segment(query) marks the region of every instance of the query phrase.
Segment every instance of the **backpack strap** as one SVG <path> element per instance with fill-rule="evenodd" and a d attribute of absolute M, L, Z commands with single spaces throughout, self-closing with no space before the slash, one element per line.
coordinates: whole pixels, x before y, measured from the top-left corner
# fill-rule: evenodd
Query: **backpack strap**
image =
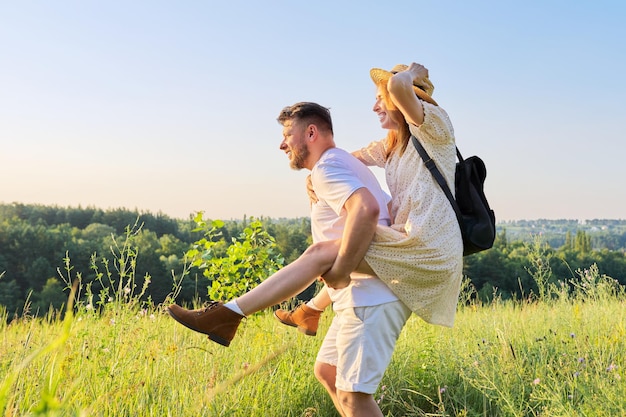
<path fill-rule="evenodd" d="M 412 134 L 411 139 L 418 153 L 424 162 L 425 165 L 429 170 L 436 181 L 440 186 L 450 203 L 455 212 L 459 225 L 463 224 L 462 216 L 458 204 L 453 196 L 449 187 L 443 176 L 437 167 L 434 161 L 430 156 L 416 137 Z M 456 149 L 457 155 L 460 161 L 464 161 L 457 147 Z"/>

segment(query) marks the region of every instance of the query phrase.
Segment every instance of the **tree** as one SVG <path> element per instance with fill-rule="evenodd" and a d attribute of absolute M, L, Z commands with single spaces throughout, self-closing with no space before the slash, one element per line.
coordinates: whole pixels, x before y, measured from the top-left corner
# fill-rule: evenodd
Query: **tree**
<path fill-rule="evenodd" d="M 578 230 L 576 234 L 574 248 L 576 252 L 586 253 L 590 252 L 591 248 L 591 239 L 584 230 Z"/>
<path fill-rule="evenodd" d="M 45 284 L 47 277 L 53 276 L 55 272 L 55 268 L 51 266 L 49 260 L 42 256 L 39 256 L 34 260 L 25 272 L 24 275 L 29 286 L 31 288 L 37 291 L 41 290 Z"/>
<path fill-rule="evenodd" d="M 0 280 L 0 304 L 4 306 L 9 316 L 21 313 L 17 310 L 24 305 L 24 300 L 21 295 L 21 290 L 14 279 L 7 282 Z"/>
<path fill-rule="evenodd" d="M 243 294 L 253 288 L 270 275 L 282 267 L 284 260 L 278 250 L 274 238 L 264 229 L 261 221 L 252 218 L 237 238 L 233 238 L 223 252 L 224 242 L 220 229 L 224 226 L 224 222 L 218 220 L 206 222 L 200 213 L 196 218 L 199 228 L 205 231 L 205 237 L 196 242 L 191 250 L 187 251 L 187 257 L 192 260 L 192 265 L 201 269 L 204 276 L 209 279 L 208 294 L 212 300 L 228 300 Z"/>
<path fill-rule="evenodd" d="M 67 296 L 63 290 L 64 288 L 61 282 L 55 278 L 49 278 L 43 288 L 41 292 L 37 294 L 35 302 L 36 306 L 40 312 L 46 312 L 50 307 L 56 310 L 60 310 L 67 300 Z"/>
<path fill-rule="evenodd" d="M 573 249 L 574 246 L 572 240 L 572 236 L 571 231 L 568 230 L 566 233 L 565 242 L 564 247 L 567 249 Z"/>

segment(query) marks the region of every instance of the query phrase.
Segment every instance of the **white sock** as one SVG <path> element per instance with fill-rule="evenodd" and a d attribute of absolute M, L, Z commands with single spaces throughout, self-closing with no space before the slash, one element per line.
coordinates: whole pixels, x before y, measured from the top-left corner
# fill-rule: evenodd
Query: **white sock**
<path fill-rule="evenodd" d="M 315 304 L 313 299 L 312 299 L 306 303 L 307 306 L 315 310 L 320 311 L 324 311 L 321 309 Z"/>
<path fill-rule="evenodd" d="M 238 305 L 236 301 L 236 299 L 234 299 L 223 305 L 240 315 L 246 317 L 245 315 Z"/>

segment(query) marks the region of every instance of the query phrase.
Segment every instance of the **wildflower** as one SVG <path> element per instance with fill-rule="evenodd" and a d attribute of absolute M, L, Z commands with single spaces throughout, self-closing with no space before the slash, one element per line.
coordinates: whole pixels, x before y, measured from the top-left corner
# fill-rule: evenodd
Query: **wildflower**
<path fill-rule="evenodd" d="M 249 362 L 245 362 L 242 364 L 242 368 L 245 370 L 247 370 L 249 368 L 250 364 Z"/>
<path fill-rule="evenodd" d="M 124 293 L 127 295 L 130 294 L 131 290 L 129 287 L 125 287 L 124 289 Z"/>
<path fill-rule="evenodd" d="M 155 314 L 152 314 L 149 316 L 150 320 L 154 321 L 156 318 Z"/>
<path fill-rule="evenodd" d="M 581 374 L 577 371 L 575 372 L 574 372 L 573 376 L 576 377 L 577 377 Z"/>
<path fill-rule="evenodd" d="M 585 358 L 584 357 L 580 357 L 579 359 L 578 357 L 578 361 L 579 363 L 583 363 L 585 362 Z"/>
<path fill-rule="evenodd" d="M 439 393 L 442 394 L 446 392 L 447 390 L 447 386 L 443 386 L 445 387 L 441 387 L 439 390 Z"/>
<path fill-rule="evenodd" d="M 573 333 L 570 333 L 570 337 L 573 338 L 575 338 L 576 334 L 575 336 L 575 333 L 571 332 Z"/>
<path fill-rule="evenodd" d="M 607 372 L 611 372 L 617 369 L 617 365 L 616 365 L 613 363 L 612 363 L 606 368 Z"/>
<path fill-rule="evenodd" d="M 534 379 L 532 383 L 533 385 L 537 385 L 540 384 L 541 380 L 540 382 L 540 378 L 535 378 L 537 379 Z"/>
<path fill-rule="evenodd" d="M 376 401 L 377 404 L 380 404 L 383 399 L 384 399 L 385 395 L 384 393 L 387 387 L 385 386 L 387 385 L 383 385 L 381 388 L 381 394 L 379 398 Z"/>
<path fill-rule="evenodd" d="M 86 310 L 91 310 L 93 309 L 93 305 L 90 303 L 85 306 Z"/>

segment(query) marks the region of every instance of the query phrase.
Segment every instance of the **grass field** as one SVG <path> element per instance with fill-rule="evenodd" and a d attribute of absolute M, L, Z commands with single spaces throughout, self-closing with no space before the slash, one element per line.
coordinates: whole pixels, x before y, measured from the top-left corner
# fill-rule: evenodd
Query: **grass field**
<path fill-rule="evenodd" d="M 337 416 L 329 398 L 312 374 L 313 361 L 333 312 L 325 312 L 318 337 L 308 337 L 277 322 L 269 311 L 246 319 L 229 348 L 222 347 L 174 322 L 161 308 L 146 309 L 118 298 L 104 305 L 99 313 L 79 302 L 74 308 L 77 313 L 60 318 L 52 312 L 42 319 L 24 317 L 6 324 L 6 313 L 1 317 L 0 364 L 0 411 L 6 416 Z M 591 268 L 571 292 L 554 287 L 540 298 L 484 304 L 472 302 L 460 306 L 454 329 L 430 326 L 413 315 L 403 331 L 390 367 L 375 397 L 387 416 L 626 416 L 626 297 L 623 290 Z"/>

